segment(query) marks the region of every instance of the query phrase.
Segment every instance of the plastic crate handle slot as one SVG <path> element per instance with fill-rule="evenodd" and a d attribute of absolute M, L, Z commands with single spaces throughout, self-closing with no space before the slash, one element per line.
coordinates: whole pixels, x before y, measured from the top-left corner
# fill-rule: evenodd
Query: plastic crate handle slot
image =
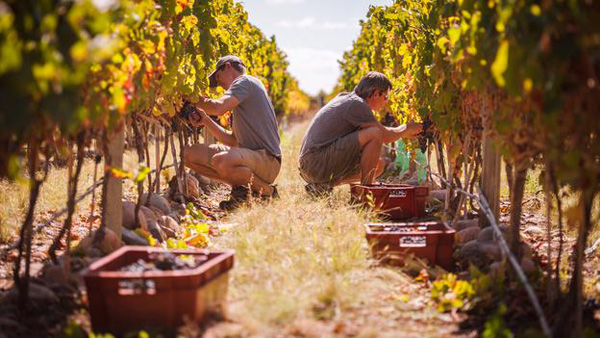
<path fill-rule="evenodd" d="M 390 197 L 402 198 L 406 198 L 407 197 L 407 193 L 405 189 L 397 189 L 395 190 L 391 190 L 388 195 Z"/>
<path fill-rule="evenodd" d="M 426 247 L 427 245 L 427 238 L 426 236 L 414 235 L 411 235 L 407 236 L 401 236 L 399 240 L 399 246 L 402 247 Z"/>
<path fill-rule="evenodd" d="M 118 284 L 118 294 L 123 296 L 144 295 L 156 295 L 156 284 L 153 280 L 144 278 L 138 278 L 136 279 L 128 279 L 120 280 Z"/>

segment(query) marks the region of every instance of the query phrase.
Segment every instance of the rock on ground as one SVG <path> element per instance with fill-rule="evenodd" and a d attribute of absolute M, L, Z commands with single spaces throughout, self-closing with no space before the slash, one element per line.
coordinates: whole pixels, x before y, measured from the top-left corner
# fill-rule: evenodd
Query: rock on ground
<path fill-rule="evenodd" d="M 179 224 L 176 220 L 169 216 L 163 216 L 158 219 L 158 223 L 164 227 L 168 228 L 177 233 L 181 231 L 181 228 Z"/>
<path fill-rule="evenodd" d="M 430 196 L 431 196 L 443 202 L 444 202 L 446 198 L 447 190 L 443 189 L 445 190 L 431 190 L 430 192 Z"/>
<path fill-rule="evenodd" d="M 136 204 L 130 201 L 123 201 L 123 227 L 128 229 L 133 230 L 139 227 L 147 231 L 148 227 L 146 218 L 144 214 L 141 210 L 138 213 L 138 225 L 135 224 L 135 208 Z"/>
<path fill-rule="evenodd" d="M 162 213 L 162 214 L 166 215 L 171 213 L 171 210 L 170 205 L 167 199 L 160 195 L 153 192 L 150 196 L 149 206 L 152 207 L 159 209 Z M 141 202 L 145 205 L 148 197 L 148 193 L 144 193 L 141 198 Z"/>
<path fill-rule="evenodd" d="M 459 231 L 469 228 L 474 227 L 479 227 L 479 220 L 477 219 L 469 219 L 465 220 L 458 220 L 456 224 L 456 230 Z"/>
<path fill-rule="evenodd" d="M 481 229 L 478 227 L 469 227 L 457 232 L 456 234 L 456 238 L 458 243 L 461 244 L 477 239 L 477 237 Z"/>
<path fill-rule="evenodd" d="M 135 231 L 127 229 L 123 229 L 122 235 L 122 239 L 125 244 L 130 245 L 137 245 L 148 246 L 149 244 L 147 240 L 142 236 L 135 232 Z"/>

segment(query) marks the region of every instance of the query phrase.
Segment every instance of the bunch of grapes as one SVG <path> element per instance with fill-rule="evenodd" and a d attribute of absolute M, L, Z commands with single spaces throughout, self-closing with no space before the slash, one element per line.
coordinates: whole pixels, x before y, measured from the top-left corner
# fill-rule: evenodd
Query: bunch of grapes
<path fill-rule="evenodd" d="M 418 136 L 419 147 L 422 152 L 425 153 L 428 147 L 428 145 L 434 142 L 434 137 L 433 124 L 427 115 L 427 117 L 423 120 L 422 124 L 423 126 L 422 131 Z"/>

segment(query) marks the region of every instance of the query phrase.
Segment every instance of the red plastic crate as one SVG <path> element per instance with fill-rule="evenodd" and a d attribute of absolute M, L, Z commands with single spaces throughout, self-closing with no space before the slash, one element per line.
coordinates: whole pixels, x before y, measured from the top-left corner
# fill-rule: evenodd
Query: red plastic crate
<path fill-rule="evenodd" d="M 125 246 L 91 265 L 84 275 L 89 303 L 89 308 L 94 332 L 103 333 L 109 332 L 119 334 L 140 330 L 160 331 L 169 332 L 184 324 L 184 319 L 199 323 L 209 312 L 219 312 L 223 310 L 228 283 L 228 272 L 233 266 L 233 251 L 218 252 L 201 250 L 174 250 L 141 246 Z M 149 254 L 155 252 L 168 252 L 178 255 L 208 255 L 208 260 L 194 269 L 169 271 L 133 272 L 118 271 L 123 267 L 133 263 L 140 259 L 148 259 Z M 132 288 L 131 284 L 140 286 Z"/>
<path fill-rule="evenodd" d="M 399 220 L 425 216 L 425 209 L 427 197 L 429 193 L 429 187 L 415 186 L 400 184 L 378 184 L 374 185 L 351 185 L 351 198 L 362 203 L 369 203 L 369 196 L 372 196 L 372 201 L 374 208 L 392 220 Z"/>
<path fill-rule="evenodd" d="M 401 265 L 408 254 L 413 254 L 418 257 L 425 259 L 431 264 L 438 265 L 449 271 L 454 266 L 453 252 L 453 248 L 456 231 L 448 226 L 445 222 L 437 222 L 432 222 L 383 223 L 370 223 L 366 225 L 366 237 L 374 257 L 386 263 L 397 265 Z M 389 228 L 398 228 L 396 231 Z"/>

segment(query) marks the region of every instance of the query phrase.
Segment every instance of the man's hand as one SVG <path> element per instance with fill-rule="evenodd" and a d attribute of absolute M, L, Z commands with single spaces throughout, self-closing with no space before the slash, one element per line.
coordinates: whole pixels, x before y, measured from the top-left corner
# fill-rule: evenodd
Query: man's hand
<path fill-rule="evenodd" d="M 193 113 L 190 114 L 189 119 L 191 123 L 194 127 L 198 127 L 205 126 L 209 119 L 210 119 L 203 109 L 196 108 Z"/>
<path fill-rule="evenodd" d="M 402 138 L 414 138 L 418 136 L 422 131 L 424 126 L 420 123 L 410 122 L 405 124 L 398 126 L 397 128 L 402 132 Z"/>

